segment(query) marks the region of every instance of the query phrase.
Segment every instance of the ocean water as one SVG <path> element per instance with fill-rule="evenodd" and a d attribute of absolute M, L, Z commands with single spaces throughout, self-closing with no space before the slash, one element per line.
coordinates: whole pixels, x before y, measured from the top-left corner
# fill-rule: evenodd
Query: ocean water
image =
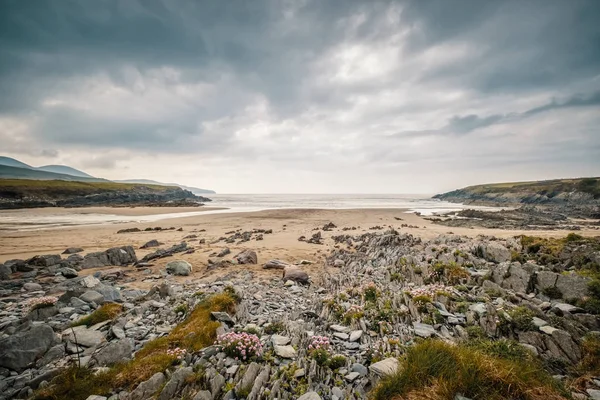
<path fill-rule="evenodd" d="M 89 213 L 78 209 L 73 209 L 73 214 L 62 211 L 54 213 L 50 210 L 46 209 L 44 213 L 38 213 L 34 210 L 0 211 L 0 230 L 7 231 L 48 229 L 73 226 L 104 224 L 114 224 L 132 222 L 153 222 L 165 219 L 200 215 L 239 212 L 253 212 L 271 209 L 297 209 L 301 208 L 322 209 L 361 209 L 378 208 L 407 209 L 407 212 L 419 212 L 424 215 L 429 215 L 464 209 L 464 205 L 435 200 L 423 195 L 362 194 L 360 195 L 284 194 L 216 194 L 208 195 L 213 201 L 206 206 L 227 208 L 222 210 L 197 211 L 148 215 L 127 216 L 108 214 Z M 486 208 L 470 206 L 468 208 Z"/>

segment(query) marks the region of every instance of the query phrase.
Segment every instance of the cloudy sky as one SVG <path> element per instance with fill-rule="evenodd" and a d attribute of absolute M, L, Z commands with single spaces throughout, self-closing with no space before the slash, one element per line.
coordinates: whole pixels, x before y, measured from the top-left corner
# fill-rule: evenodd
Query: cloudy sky
<path fill-rule="evenodd" d="M 600 175 L 600 0 L 469 0 L 359 1 L 344 0 L 228 1 L 133 0 L 129 1 L 2 0 L 0 6 L 0 153 L 34 165 L 66 164 L 109 179 L 146 178 L 192 185 L 229 193 L 432 193 L 476 183 Z"/>

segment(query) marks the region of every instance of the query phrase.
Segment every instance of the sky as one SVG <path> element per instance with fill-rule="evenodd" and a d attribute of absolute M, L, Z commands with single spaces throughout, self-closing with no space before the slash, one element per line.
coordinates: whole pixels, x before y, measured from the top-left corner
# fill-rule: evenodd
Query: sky
<path fill-rule="evenodd" d="M 33 165 L 65 164 L 108 179 L 146 178 L 212 189 L 222 193 L 435 193 L 479 183 L 600 175 L 600 0 L 427 0 L 399 1 L 307 0 L 162 0 L 83 1 L 57 0 L 2 0 L 0 10 L 0 153 Z"/>

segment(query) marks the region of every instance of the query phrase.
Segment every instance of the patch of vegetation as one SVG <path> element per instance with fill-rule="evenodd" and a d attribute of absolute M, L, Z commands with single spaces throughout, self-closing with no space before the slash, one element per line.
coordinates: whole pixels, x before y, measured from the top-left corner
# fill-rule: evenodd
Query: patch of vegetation
<path fill-rule="evenodd" d="M 372 395 L 373 400 L 406 399 L 426 399 L 439 400 L 452 399 L 459 394 L 468 398 L 494 400 L 512 399 L 535 400 L 565 400 L 568 395 L 543 369 L 540 364 L 528 358 L 522 359 L 507 359 L 496 355 L 494 350 L 487 353 L 481 349 L 466 345 L 453 346 L 437 340 L 426 340 L 408 349 L 402 361 L 402 366 L 395 374 L 383 379 Z"/>
<path fill-rule="evenodd" d="M 347 360 L 345 356 L 341 355 L 334 355 L 334 356 L 330 358 L 327 364 L 332 370 L 335 370 L 341 368 L 345 366 Z"/>
<path fill-rule="evenodd" d="M 73 367 L 67 369 L 51 381 L 50 385 L 37 391 L 33 398 L 37 400 L 60 400 L 64 399 L 79 400 L 84 400 L 91 395 L 107 395 L 113 390 L 122 388 L 131 389 L 141 382 L 148 380 L 155 373 L 164 371 L 178 362 L 177 357 L 166 353 L 168 350 L 176 348 L 184 349 L 189 352 L 197 351 L 214 343 L 219 322 L 210 320 L 211 312 L 220 311 L 231 313 L 235 311 L 236 301 L 226 293 L 212 295 L 202 302 L 178 325 L 166 336 L 148 342 L 130 361 L 116 365 L 96 375 L 90 369 Z"/>
<path fill-rule="evenodd" d="M 500 315 L 501 319 L 499 328 L 502 331 L 506 332 L 512 329 L 522 331 L 533 331 L 537 329 L 533 321 L 533 317 L 535 317 L 535 313 L 527 307 L 521 306 L 507 312 L 509 319 L 504 318 L 501 313 Z"/>
<path fill-rule="evenodd" d="M 275 321 L 266 326 L 265 326 L 264 330 L 265 334 L 269 334 L 270 335 L 280 333 L 286 330 L 285 325 L 282 321 Z"/>
<path fill-rule="evenodd" d="M 72 327 L 84 325 L 88 327 L 108 320 L 112 320 L 118 316 L 123 310 L 123 306 L 119 304 L 115 303 L 108 303 L 101 306 L 97 309 L 87 316 L 82 318 L 75 322 L 71 325 Z"/>
<path fill-rule="evenodd" d="M 469 278 L 469 274 L 463 267 L 459 265 L 454 262 L 448 263 L 442 263 L 438 262 L 433 265 L 433 271 L 435 275 L 439 278 L 445 277 L 448 283 L 452 285 L 456 285 Z"/>
<path fill-rule="evenodd" d="M 482 339 L 486 337 L 485 333 L 481 327 L 481 326 L 477 325 L 473 325 L 471 326 L 467 326 L 465 329 L 469 337 L 469 339 Z"/>
<path fill-rule="evenodd" d="M 595 376 L 600 376 L 600 335 L 596 334 L 589 334 L 582 340 L 582 351 L 583 357 L 577 368 L 579 373 Z"/>
<path fill-rule="evenodd" d="M 548 287 L 542 290 L 542 293 L 547 296 L 551 299 L 561 299 L 562 297 L 562 293 L 557 287 L 553 286 L 554 287 Z"/>
<path fill-rule="evenodd" d="M 183 313 L 181 314 L 186 314 L 188 310 L 188 305 L 184 303 L 185 304 L 180 304 L 173 309 L 173 310 L 176 314 Z"/>

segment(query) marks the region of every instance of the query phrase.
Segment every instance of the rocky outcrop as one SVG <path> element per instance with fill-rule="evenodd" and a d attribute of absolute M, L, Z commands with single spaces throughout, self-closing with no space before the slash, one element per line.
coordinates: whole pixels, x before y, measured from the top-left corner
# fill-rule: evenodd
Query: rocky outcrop
<path fill-rule="evenodd" d="M 115 247 L 102 252 L 96 252 L 85 255 L 83 261 L 82 266 L 84 269 L 101 267 L 106 266 L 124 266 L 133 264 L 137 262 L 137 257 L 135 251 L 132 246 L 125 246 L 121 247 Z"/>

